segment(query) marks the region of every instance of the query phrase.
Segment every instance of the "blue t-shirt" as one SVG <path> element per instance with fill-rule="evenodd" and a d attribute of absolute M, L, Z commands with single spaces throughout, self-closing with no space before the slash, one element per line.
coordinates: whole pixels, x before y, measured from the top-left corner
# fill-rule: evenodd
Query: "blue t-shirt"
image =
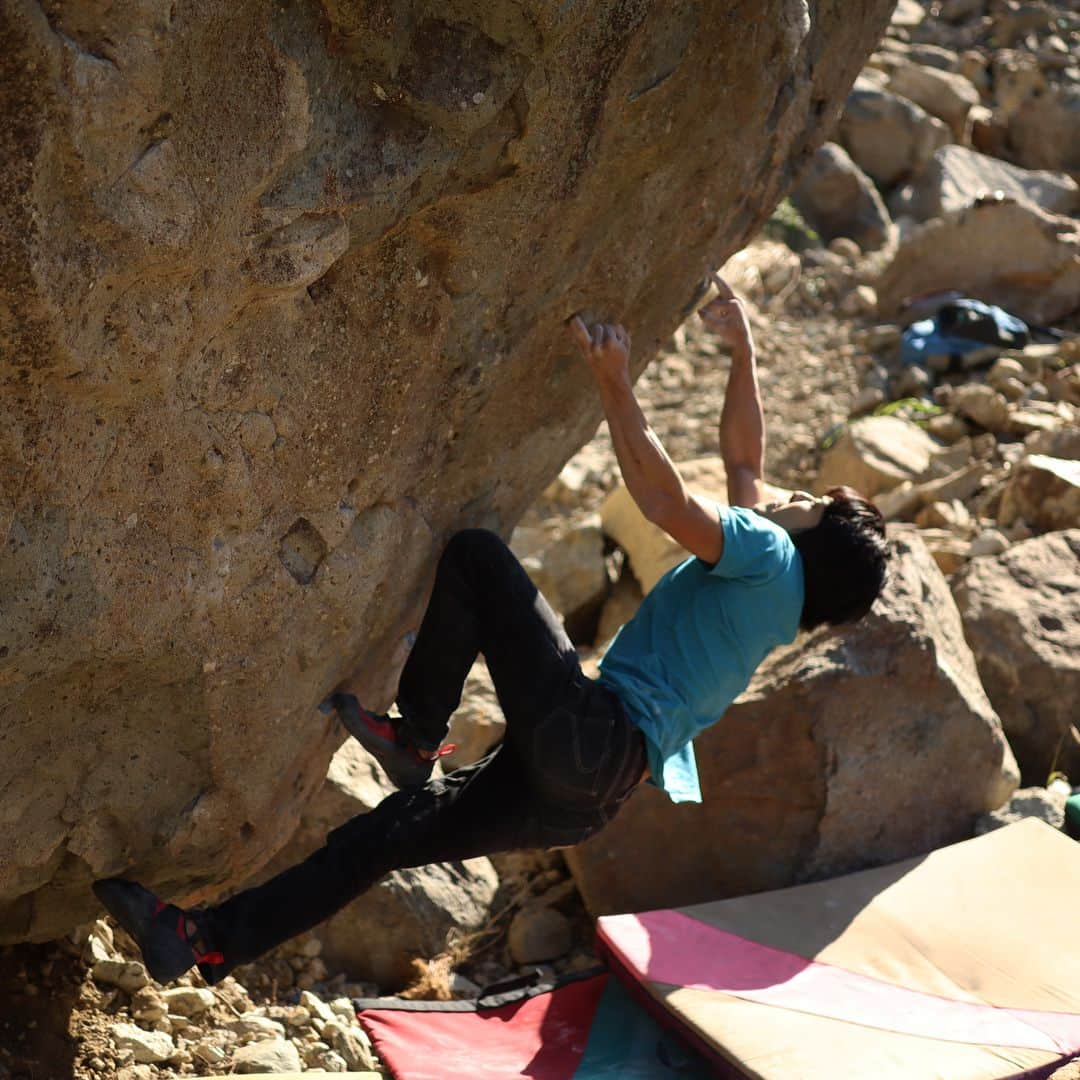
<path fill-rule="evenodd" d="M 797 633 L 805 594 L 801 559 L 786 531 L 750 509 L 719 507 L 724 536 L 723 555 L 713 567 L 693 556 L 676 566 L 657 583 L 634 616 L 614 637 L 600 664 L 600 681 L 616 690 L 630 717 L 645 734 L 652 780 L 676 802 L 702 800 L 691 739 L 715 722 L 749 683 L 755 669 L 776 645 L 792 641 Z"/>

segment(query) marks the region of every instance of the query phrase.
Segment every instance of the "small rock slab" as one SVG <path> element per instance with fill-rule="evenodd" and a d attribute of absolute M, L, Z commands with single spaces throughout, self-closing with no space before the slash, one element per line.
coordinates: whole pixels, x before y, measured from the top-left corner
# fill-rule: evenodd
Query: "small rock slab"
<path fill-rule="evenodd" d="M 301 1072 L 301 1062 L 298 1050 L 292 1042 L 281 1038 L 258 1041 L 240 1047 L 232 1054 L 235 1071 L 242 1074 L 272 1074 L 277 1075 Z"/>
<path fill-rule="evenodd" d="M 112 1039 L 119 1050 L 132 1052 L 137 1063 L 144 1064 L 157 1064 L 168 1060 L 177 1050 L 172 1039 L 166 1032 L 148 1031 L 130 1023 L 115 1023 L 111 1029 Z"/>

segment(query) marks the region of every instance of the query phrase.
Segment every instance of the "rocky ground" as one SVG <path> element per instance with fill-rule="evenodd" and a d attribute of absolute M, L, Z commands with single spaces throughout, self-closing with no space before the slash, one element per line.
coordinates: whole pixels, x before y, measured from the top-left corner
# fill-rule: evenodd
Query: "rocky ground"
<path fill-rule="evenodd" d="M 1051 779 L 1070 762 L 1070 735 L 1037 737 L 1008 719 L 1009 687 L 999 688 L 986 655 L 1002 648 L 1002 609 L 1034 602 L 1053 641 L 1027 642 L 1036 658 L 1026 681 L 1077 679 L 1076 555 L 1080 554 L 1080 343 L 1075 340 L 998 350 L 976 366 L 900 363 L 900 317 L 890 295 L 909 282 L 917 259 L 928 290 L 948 284 L 976 292 L 987 259 L 952 257 L 948 230 L 1017 228 L 1016 258 L 1027 260 L 1022 274 L 996 276 L 988 287 L 996 300 L 1031 307 L 1031 274 L 1061 303 L 1038 318 L 1075 333 L 1080 284 L 1069 275 L 1078 253 L 1075 138 L 1068 138 L 1064 103 L 1080 92 L 1080 14 L 1065 5 L 948 1 L 925 6 L 902 0 L 889 38 L 868 65 L 839 129 L 843 148 L 819 164 L 825 189 L 839 175 L 863 196 L 838 200 L 861 215 L 837 221 L 837 201 L 807 185 L 783 208 L 753 245 L 730 262 L 724 272 L 750 304 L 769 430 L 768 479 L 784 489 L 847 481 L 874 493 L 890 521 L 917 529 L 952 586 L 989 696 L 1005 723 L 1029 790 L 978 828 L 994 827 L 1013 813 L 1038 813 L 1059 826 L 1069 781 Z M 100 921 L 57 943 L 0 949 L 0 1080 L 119 1077 L 129 1080 L 261 1071 L 381 1071 L 348 999 L 401 988 L 346 979 L 319 936 L 306 935 L 210 991 L 195 974 L 167 990 L 151 984 L 124 936 Z M 467 996 L 506 975 L 540 963 L 562 972 L 591 964 L 591 924 L 562 855 L 551 853 L 495 859 L 482 917 L 443 934 L 446 946 L 415 962 L 404 993 L 413 996 Z M 612 540 L 603 514 L 618 478 L 609 438 L 603 426 L 530 509 L 514 537 L 514 547 L 559 609 L 587 662 L 641 597 L 640 570 Z M 690 318 L 637 383 L 649 419 L 676 461 L 714 456 L 727 361 L 695 316 Z M 471 757 L 498 735 L 497 707 L 478 667 L 455 736 Z M 987 153 L 1011 166 L 1057 170 L 1036 183 L 1029 172 L 995 175 L 994 188 L 1010 192 L 977 211 L 980 161 L 939 155 L 950 148 Z M 897 128 L 886 139 L 902 160 L 890 161 L 859 127 L 860 109 Z M 1054 242 L 1035 253 L 1023 248 L 1026 226 L 1000 216 L 1017 210 L 1036 220 Z M 1060 566 L 1051 595 L 1038 600 L 1039 565 Z M 1009 598 L 994 608 L 983 601 L 997 587 Z M 966 232 L 960 250 L 980 251 Z M 1020 645 L 1009 663 L 1023 670 Z M 632 326 L 633 312 L 612 312 Z M 980 652 L 980 634 L 995 641 Z"/>

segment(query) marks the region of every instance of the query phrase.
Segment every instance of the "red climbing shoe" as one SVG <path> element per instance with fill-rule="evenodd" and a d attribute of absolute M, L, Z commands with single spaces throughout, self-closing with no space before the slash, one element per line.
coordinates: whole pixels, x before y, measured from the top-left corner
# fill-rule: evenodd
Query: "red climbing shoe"
<path fill-rule="evenodd" d="M 215 982 L 224 974 L 224 959 L 221 954 L 207 950 L 199 912 L 188 912 L 173 905 L 166 904 L 138 883 L 113 878 L 96 881 L 92 886 L 94 893 L 106 909 L 134 940 L 142 953 L 143 961 L 151 977 L 160 984 L 170 983 L 197 963 L 208 984 Z"/>
<path fill-rule="evenodd" d="M 454 744 L 445 745 L 429 756 L 420 752 L 406 739 L 401 718 L 375 713 L 361 707 L 356 697 L 350 694 L 335 693 L 328 699 L 346 729 L 380 764 L 393 784 L 400 789 L 415 787 L 424 784 L 430 777 L 435 761 L 457 749 Z"/>

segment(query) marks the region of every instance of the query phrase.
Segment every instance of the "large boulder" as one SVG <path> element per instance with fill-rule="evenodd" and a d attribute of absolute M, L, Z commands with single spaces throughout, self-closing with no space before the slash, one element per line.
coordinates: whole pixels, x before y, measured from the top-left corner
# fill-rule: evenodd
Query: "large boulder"
<path fill-rule="evenodd" d="M 322 955 L 326 962 L 356 980 L 369 980 L 390 991 L 404 988 L 415 974 L 411 962 L 414 957 L 433 957 L 445 949 L 449 933 L 476 931 L 489 920 L 498 885 L 496 871 L 487 857 L 394 871 L 315 930 L 323 945 Z M 324 785 L 304 810 L 299 826 L 286 846 L 252 882 L 261 881 L 296 864 L 324 845 L 328 832 L 355 816 L 370 811 L 393 789 L 378 764 L 351 738 L 333 757 Z"/>
<path fill-rule="evenodd" d="M 950 141 L 950 133 L 947 126 L 914 103 L 889 91 L 863 76 L 856 83 L 847 101 L 835 136 L 862 170 L 884 189 L 895 186 L 921 171 L 936 150 Z"/>
<path fill-rule="evenodd" d="M 847 237 L 855 241 L 863 251 L 878 250 L 886 244 L 892 232 L 892 224 L 883 202 L 874 185 L 843 148 L 833 143 L 827 143 L 814 155 L 809 168 L 791 194 L 791 200 L 805 220 L 827 242 L 839 237 Z"/>
<path fill-rule="evenodd" d="M 1028 96 L 1009 116 L 1007 129 L 1009 149 L 1018 163 L 1028 168 L 1058 170 L 1080 175 L 1080 86 L 1049 87 L 1044 93 Z"/>
<path fill-rule="evenodd" d="M 915 103 L 947 125 L 958 142 L 966 138 L 968 117 L 972 108 L 980 104 L 980 95 L 973 83 L 962 74 L 908 61 L 901 61 L 891 72 L 887 87 L 893 92 Z"/>
<path fill-rule="evenodd" d="M 904 858 L 970 836 L 976 816 L 1003 804 L 1017 784 L 1017 770 L 999 722 L 983 690 L 947 585 L 916 533 L 906 530 L 893 533 L 896 555 L 887 592 L 869 616 L 842 636 L 821 629 L 772 654 L 759 670 L 747 692 L 695 744 L 705 802 L 674 805 L 656 789 L 643 785 L 604 831 L 567 854 L 589 909 L 597 913 L 675 906 L 773 888 Z"/>
<path fill-rule="evenodd" d="M 908 297 L 951 288 L 1003 307 L 1031 323 L 1042 325 L 1053 323 L 1080 308 L 1080 226 L 1069 217 L 1051 215 L 1022 202 L 988 202 L 924 223 L 905 236 L 894 258 L 876 284 L 881 313 L 897 312 Z"/>
<path fill-rule="evenodd" d="M 954 581 L 953 591 L 984 687 L 1003 724 L 1026 784 L 1045 784 L 1052 769 L 1064 771 L 1074 783 L 1080 783 L 1080 634 L 1080 528 L 1041 536 L 1016 544 L 998 556 L 973 559 Z"/>
<path fill-rule="evenodd" d="M 636 341 L 635 373 L 671 334 L 702 275 L 751 237 L 824 137 L 890 11 L 890 0 L 759 3 L 542 2 L 374 5 L 346 0 L 210 0 L 194 7 L 151 1 L 5 5 L 0 16 L 0 381 L 0 595 L 0 940 L 52 938 L 95 912 L 89 882 L 114 873 L 135 876 L 175 899 L 209 897 L 246 878 L 288 837 L 340 738 L 314 706 L 346 676 L 374 708 L 390 700 L 396 677 L 395 643 L 416 623 L 437 553 L 454 528 L 483 523 L 504 534 L 597 424 L 600 407 L 562 326 L 571 312 L 628 318 Z"/>
<path fill-rule="evenodd" d="M 964 210 L 980 197 L 998 192 L 1005 196 L 1040 208 L 1050 213 L 1068 215 L 1080 210 L 1080 185 L 1065 173 L 1025 169 L 957 145 L 950 145 L 937 150 L 922 173 L 889 204 L 895 214 L 906 213 L 920 221 Z"/>

